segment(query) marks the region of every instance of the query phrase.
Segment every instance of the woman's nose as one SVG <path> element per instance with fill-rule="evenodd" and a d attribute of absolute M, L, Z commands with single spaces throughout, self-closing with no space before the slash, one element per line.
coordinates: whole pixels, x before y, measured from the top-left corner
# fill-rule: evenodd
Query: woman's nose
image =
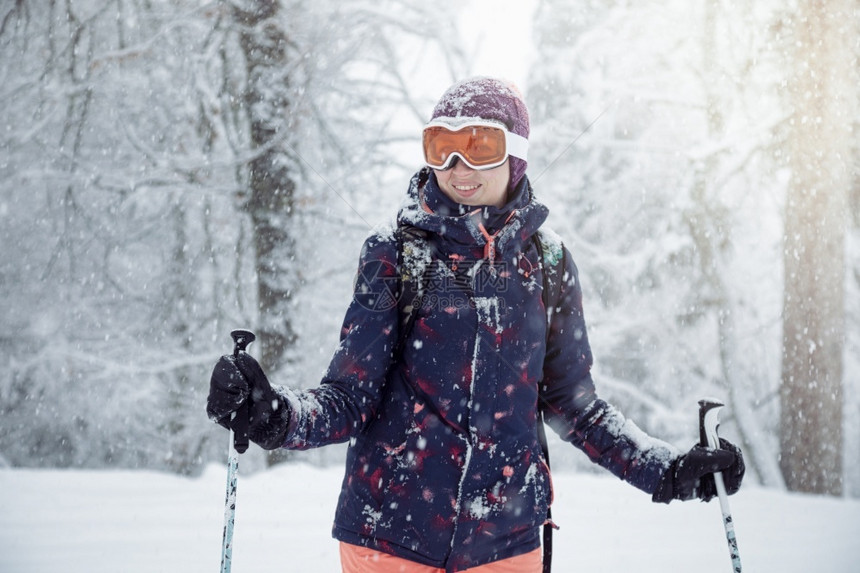
<path fill-rule="evenodd" d="M 454 162 L 452 168 L 453 171 L 461 173 L 470 172 L 474 170 L 470 167 L 463 161 L 459 157 L 455 157 Z"/>

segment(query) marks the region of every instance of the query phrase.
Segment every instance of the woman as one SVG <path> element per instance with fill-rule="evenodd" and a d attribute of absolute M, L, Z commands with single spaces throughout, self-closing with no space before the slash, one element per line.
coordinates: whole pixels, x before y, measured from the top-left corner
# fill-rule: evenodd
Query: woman
<path fill-rule="evenodd" d="M 528 111 L 517 89 L 492 78 L 475 78 L 454 85 L 441 97 L 423 134 L 426 166 L 413 177 L 398 217 L 398 228 L 417 229 L 423 240 L 407 254 L 394 228 L 377 232 L 367 239 L 362 250 L 355 295 L 345 317 L 339 346 L 319 388 L 308 390 L 273 389 L 257 362 L 247 354 L 223 357 L 214 368 L 207 411 L 212 418 L 226 427 L 241 404 L 250 402 L 250 438 L 264 448 L 306 449 L 349 440 L 346 468 L 332 535 L 340 541 L 343 571 L 541 571 L 539 528 L 545 523 L 552 495 L 549 472 L 538 440 L 539 413 L 556 432 L 610 472 L 666 503 L 673 499 L 711 498 L 714 494 L 712 472 L 723 470 L 729 491 L 737 491 L 744 472 L 740 450 L 726 442 L 720 451 L 697 447 L 683 454 L 664 442 L 648 438 L 612 406 L 597 397 L 590 373 L 592 359 L 582 308 L 578 272 L 571 255 L 551 232 L 537 232 L 547 217 L 547 208 L 535 200 L 526 175 L 529 128 Z M 398 305 L 377 296 L 395 291 L 401 275 L 419 276 L 424 288 L 413 324 L 405 332 Z M 554 308 L 546 309 L 542 294 L 553 262 L 565 268 Z"/>

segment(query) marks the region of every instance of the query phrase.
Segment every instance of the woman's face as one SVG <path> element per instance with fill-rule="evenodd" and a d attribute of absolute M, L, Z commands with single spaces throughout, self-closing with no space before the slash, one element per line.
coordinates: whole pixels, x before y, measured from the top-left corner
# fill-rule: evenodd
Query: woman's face
<path fill-rule="evenodd" d="M 453 168 L 446 170 L 434 170 L 441 190 L 450 198 L 460 204 L 472 206 L 489 205 L 501 207 L 505 204 L 510 177 L 510 171 L 508 162 L 494 168 L 486 170 L 475 170 L 468 167 L 463 161 L 458 160 Z"/>

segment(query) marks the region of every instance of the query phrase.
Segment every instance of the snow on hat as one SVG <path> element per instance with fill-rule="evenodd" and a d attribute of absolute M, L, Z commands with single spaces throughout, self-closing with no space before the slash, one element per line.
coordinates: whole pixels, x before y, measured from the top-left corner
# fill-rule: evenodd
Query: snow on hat
<path fill-rule="evenodd" d="M 442 118 L 477 118 L 496 121 L 504 124 L 510 132 L 517 134 L 527 139 L 529 135 L 529 120 L 528 111 L 522 96 L 514 84 L 503 80 L 486 77 L 474 77 L 454 84 L 443 94 L 433 111 L 431 121 Z M 516 188 L 526 171 L 527 161 L 513 156 L 509 156 L 510 178 L 510 189 Z"/>

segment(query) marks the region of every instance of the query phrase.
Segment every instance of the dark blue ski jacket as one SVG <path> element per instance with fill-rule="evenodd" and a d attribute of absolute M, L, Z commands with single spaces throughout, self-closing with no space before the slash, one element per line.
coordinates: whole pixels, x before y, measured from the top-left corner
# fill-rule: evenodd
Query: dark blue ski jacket
<path fill-rule="evenodd" d="M 571 255 L 553 232 L 541 230 L 540 237 L 550 257 L 565 257 L 559 305 L 550 313 L 543 307 L 541 254 L 533 237 L 547 217 L 548 209 L 534 199 L 526 178 L 504 209 L 486 208 L 464 213 L 442 195 L 431 171 L 424 169 L 413 177 L 398 223 L 428 231 L 429 248 L 404 254 L 402 265 L 423 276 L 425 287 L 419 311 L 402 351 L 393 356 L 398 337 L 398 246 L 393 227 L 375 231 L 363 245 L 354 296 L 344 319 L 339 345 L 320 386 L 309 390 L 283 390 L 293 411 L 284 448 L 306 449 L 349 440 L 346 469 L 333 528 L 335 538 L 455 572 L 539 548 L 539 527 L 545 522 L 552 495 L 550 476 L 538 441 L 539 408 L 555 432 L 614 474 L 650 494 L 678 452 L 664 443 L 647 437 L 613 407 L 597 397 L 590 373 L 592 360 L 583 313 L 578 272 Z"/>

